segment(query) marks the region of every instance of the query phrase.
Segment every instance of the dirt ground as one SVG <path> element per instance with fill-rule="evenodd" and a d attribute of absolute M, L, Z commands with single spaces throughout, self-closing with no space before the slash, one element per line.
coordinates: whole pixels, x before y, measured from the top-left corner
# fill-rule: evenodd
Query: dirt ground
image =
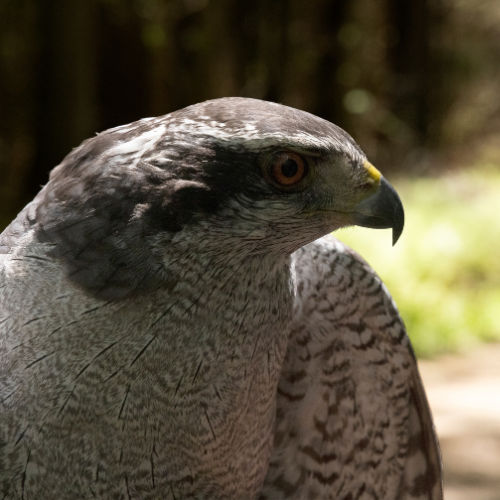
<path fill-rule="evenodd" d="M 500 343 L 484 346 L 460 355 L 449 355 L 430 361 L 421 361 L 419 365 L 433 413 L 442 451 L 444 468 L 445 500 L 500 500 Z"/>

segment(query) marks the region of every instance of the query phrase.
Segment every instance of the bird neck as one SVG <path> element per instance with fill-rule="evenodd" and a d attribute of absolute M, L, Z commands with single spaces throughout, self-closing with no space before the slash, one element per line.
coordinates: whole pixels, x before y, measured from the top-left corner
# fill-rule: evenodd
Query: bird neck
<path fill-rule="evenodd" d="M 183 348 L 188 344 L 193 344 L 193 349 L 199 348 L 200 344 L 211 344 L 217 352 L 223 352 L 245 359 L 252 359 L 257 351 L 267 352 L 272 344 L 287 336 L 287 325 L 290 320 L 295 292 L 291 267 L 291 257 L 286 255 L 278 257 L 265 257 L 237 249 L 224 253 L 212 250 L 209 240 L 203 245 L 192 245 L 183 249 L 169 247 L 171 251 L 163 258 L 165 274 L 174 279 L 172 288 L 161 292 L 159 314 L 163 314 L 164 304 L 168 305 L 168 314 L 159 322 L 161 335 L 174 335 L 176 326 L 196 333 L 183 340 Z"/>

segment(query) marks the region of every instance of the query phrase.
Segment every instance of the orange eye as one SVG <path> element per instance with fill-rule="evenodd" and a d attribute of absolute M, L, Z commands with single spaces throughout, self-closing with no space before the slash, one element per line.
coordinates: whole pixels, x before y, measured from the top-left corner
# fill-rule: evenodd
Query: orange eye
<path fill-rule="evenodd" d="M 275 182 L 283 186 L 293 186 L 303 179 L 307 172 L 307 167 L 303 158 L 298 154 L 290 152 L 281 153 L 275 160 L 271 168 L 271 174 Z"/>

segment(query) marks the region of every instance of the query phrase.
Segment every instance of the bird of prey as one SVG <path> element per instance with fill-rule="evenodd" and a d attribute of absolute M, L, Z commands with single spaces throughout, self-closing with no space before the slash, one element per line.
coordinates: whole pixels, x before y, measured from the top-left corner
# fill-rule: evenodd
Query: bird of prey
<path fill-rule="evenodd" d="M 51 173 L 49 182 L 6 229 L 0 239 L 0 498 L 13 499 L 429 499 L 441 499 L 440 456 L 429 409 L 408 337 L 391 297 L 377 275 L 357 254 L 327 234 L 340 227 L 355 224 L 377 228 L 392 227 L 395 240 L 403 228 L 403 211 L 399 196 L 346 132 L 325 120 L 283 105 L 249 98 L 223 98 L 197 104 L 161 117 L 148 118 L 103 132 L 77 146 Z"/>

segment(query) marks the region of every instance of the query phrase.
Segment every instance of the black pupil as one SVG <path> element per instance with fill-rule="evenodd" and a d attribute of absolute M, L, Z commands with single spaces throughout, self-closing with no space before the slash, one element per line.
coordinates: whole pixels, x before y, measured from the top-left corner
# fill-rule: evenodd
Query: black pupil
<path fill-rule="evenodd" d="M 286 177 L 290 178 L 295 176 L 297 174 L 298 170 L 298 166 L 296 161 L 290 158 L 289 158 L 282 164 L 281 168 L 282 174 Z"/>

